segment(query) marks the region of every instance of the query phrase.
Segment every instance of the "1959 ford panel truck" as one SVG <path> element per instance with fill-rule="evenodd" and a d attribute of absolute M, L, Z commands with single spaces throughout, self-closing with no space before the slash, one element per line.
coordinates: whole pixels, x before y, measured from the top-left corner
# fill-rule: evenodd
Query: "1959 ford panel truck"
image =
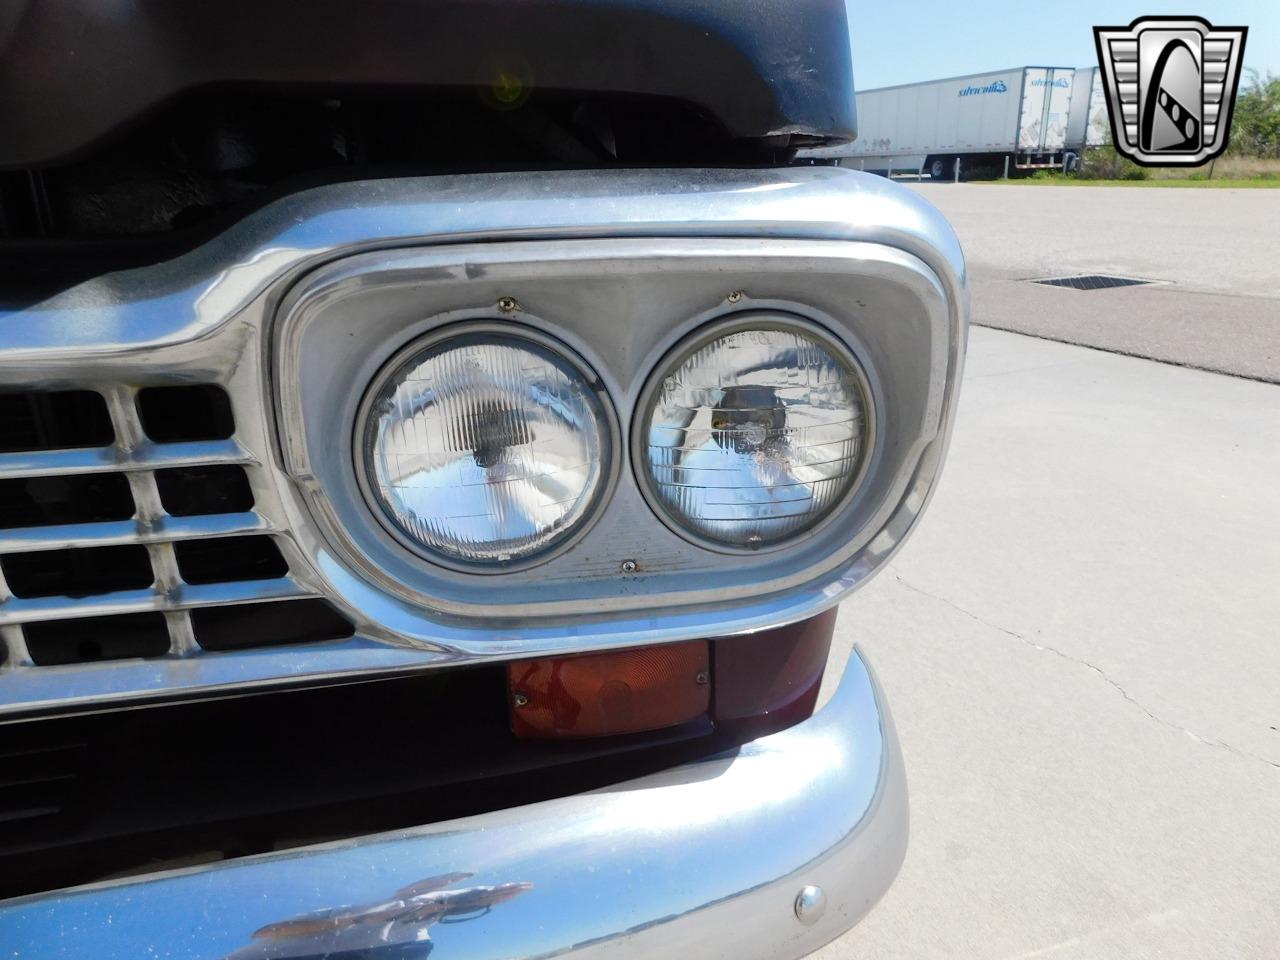
<path fill-rule="evenodd" d="M 8 0 L 0 10 L 0 956 L 7 958 L 527 958 L 561 956 L 798 958 L 851 928 L 890 885 L 905 852 L 908 820 L 904 767 L 883 694 L 860 654 L 830 657 L 836 605 L 884 565 L 921 517 L 944 458 L 963 360 L 968 305 L 962 254 L 949 225 L 922 199 L 880 178 L 795 162 L 796 151 L 856 136 L 848 30 L 843 0 Z M 823 674 L 842 674 L 819 708 Z"/>

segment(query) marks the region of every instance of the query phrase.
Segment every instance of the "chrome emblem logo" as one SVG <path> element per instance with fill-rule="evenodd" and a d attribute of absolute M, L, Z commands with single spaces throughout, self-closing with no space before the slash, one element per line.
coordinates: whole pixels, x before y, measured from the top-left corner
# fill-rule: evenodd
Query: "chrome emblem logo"
<path fill-rule="evenodd" d="M 1143 17 L 1124 27 L 1094 27 L 1094 35 L 1106 93 L 1115 149 L 1133 161 L 1144 166 L 1193 166 L 1220 155 L 1226 147 L 1247 27 L 1215 27 L 1199 17 Z"/>

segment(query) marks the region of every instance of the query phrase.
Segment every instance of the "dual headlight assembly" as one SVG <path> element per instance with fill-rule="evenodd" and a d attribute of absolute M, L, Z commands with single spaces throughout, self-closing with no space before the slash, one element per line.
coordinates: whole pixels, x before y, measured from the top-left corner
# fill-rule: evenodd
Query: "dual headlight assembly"
<path fill-rule="evenodd" d="M 361 487 L 374 513 L 405 547 L 446 566 L 481 569 L 536 562 L 570 545 L 599 516 L 616 470 L 631 468 L 650 507 L 674 531 L 699 546 L 722 552 L 753 552 L 785 544 L 817 528 L 851 497 L 862 476 L 873 439 L 874 415 L 866 376 L 850 349 L 814 322 L 780 312 L 753 311 L 713 322 L 676 345 L 650 374 L 634 408 L 629 457 L 621 451 L 614 404 L 586 362 L 563 343 L 513 323 L 472 322 L 438 329 L 408 344 L 384 365 L 365 395 L 357 422 L 355 454 Z"/>

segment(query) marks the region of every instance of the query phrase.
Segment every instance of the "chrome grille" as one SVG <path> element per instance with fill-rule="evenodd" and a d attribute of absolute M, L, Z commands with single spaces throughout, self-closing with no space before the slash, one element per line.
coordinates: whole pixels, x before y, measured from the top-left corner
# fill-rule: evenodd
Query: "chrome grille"
<path fill-rule="evenodd" d="M 523 656 L 546 656 L 751 632 L 819 614 L 880 569 L 917 521 L 944 453 L 961 365 L 967 313 L 960 246 L 938 213 L 910 195 L 886 193 L 880 181 L 829 167 L 744 171 L 574 171 L 441 177 L 328 185 L 271 203 L 190 253 L 151 267 L 105 275 L 37 304 L 0 312 L 0 391 L 87 391 L 102 399 L 103 414 L 82 429 L 112 428 L 107 443 L 53 435 L 31 450 L 0 423 L 0 555 L 142 546 L 154 582 L 78 596 L 68 592 L 0 598 L 0 721 L 226 692 L 328 682 Z M 434 566 L 400 551 L 371 515 L 350 471 L 353 410 L 389 350 L 446 321 L 491 318 L 509 300 L 518 308 L 508 319 L 560 337 L 589 361 L 615 402 L 625 405 L 658 357 L 697 324 L 752 305 L 809 314 L 863 346 L 888 426 L 865 487 L 842 520 L 790 549 L 728 562 L 668 530 L 650 511 L 625 468 L 602 516 L 580 544 L 538 566 L 484 577 Z M 277 544 L 288 570 L 261 580 L 267 561 L 233 582 L 188 582 L 177 545 L 241 536 L 268 537 Z M 60 655 L 78 655 L 68 632 L 100 629 L 101 643 L 117 643 L 112 617 L 142 617 L 126 659 L 47 666 L 34 662 L 30 644 L 62 629 Z M 211 410 L 194 437 L 168 407 L 211 386 L 226 390 L 233 422 Z M 35 509 L 25 498 L 35 477 L 99 490 Z"/>
<path fill-rule="evenodd" d="M 113 438 L 105 446 L 58 448 L 60 438 L 105 437 L 82 391 L 75 391 L 79 425 L 64 423 L 68 392 L 9 394 L 6 405 L 40 411 L 4 438 L 8 452 L 0 453 L 0 628 L 6 664 L 36 666 L 149 656 L 187 656 L 198 651 L 350 636 L 353 628 L 295 576 L 270 523 L 253 508 L 250 474 L 261 467 L 235 438 L 229 403 L 223 389 L 210 384 L 142 388 L 108 383 L 96 386 Z M 233 611 L 211 618 L 198 610 L 302 601 L 283 618 L 256 609 L 248 643 L 228 643 L 228 630 L 249 625 Z M 95 519 L 69 523 L 67 510 L 80 510 Z M 14 444 L 55 449 L 14 450 Z"/>

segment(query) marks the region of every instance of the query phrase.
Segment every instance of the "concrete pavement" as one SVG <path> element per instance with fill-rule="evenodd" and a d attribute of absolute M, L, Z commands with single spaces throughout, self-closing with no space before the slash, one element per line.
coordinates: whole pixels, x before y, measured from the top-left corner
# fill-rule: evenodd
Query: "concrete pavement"
<path fill-rule="evenodd" d="M 1280 387 L 989 330 L 975 328 L 951 455 L 930 513 L 889 569 L 843 606 L 836 632 L 842 649 L 860 642 L 886 688 L 907 758 L 913 810 L 911 847 L 900 880 L 864 923 L 818 955 L 822 958 L 1262 958 L 1280 955 L 1280 432 Z"/>
<path fill-rule="evenodd" d="M 910 186 L 936 205 L 955 224 L 970 264 L 974 323 L 1280 383 L 1280 190 L 1051 186 L 925 183 Z M 1057 288 L 1026 282 L 1030 279 L 1096 273 L 1160 280 L 1160 284 L 1092 291 Z"/>

